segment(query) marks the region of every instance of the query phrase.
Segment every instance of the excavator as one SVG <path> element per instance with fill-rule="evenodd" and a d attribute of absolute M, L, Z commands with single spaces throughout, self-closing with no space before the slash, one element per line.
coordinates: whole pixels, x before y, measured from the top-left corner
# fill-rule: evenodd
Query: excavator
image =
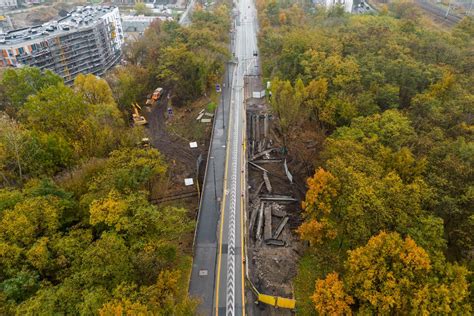
<path fill-rule="evenodd" d="M 132 107 L 133 111 L 132 116 L 133 122 L 135 126 L 145 125 L 148 124 L 147 120 L 142 116 L 140 114 L 141 107 L 135 102 L 133 104 L 132 102 Z"/>

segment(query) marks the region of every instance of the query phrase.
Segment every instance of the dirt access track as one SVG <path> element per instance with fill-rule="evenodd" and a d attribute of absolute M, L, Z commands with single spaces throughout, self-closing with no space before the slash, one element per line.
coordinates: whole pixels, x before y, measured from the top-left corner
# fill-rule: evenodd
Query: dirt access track
<path fill-rule="evenodd" d="M 164 200 L 182 195 L 191 195 L 197 207 L 199 184 L 196 179 L 202 180 L 204 170 L 205 161 L 209 144 L 209 137 L 212 124 L 198 122 L 196 119 L 200 112 L 209 101 L 205 97 L 195 102 L 190 106 L 180 108 L 172 107 L 172 114 L 168 114 L 168 99 L 165 92 L 164 96 L 150 106 L 142 106 L 142 114 L 148 122 L 145 128 L 152 147 L 157 149 L 164 155 L 169 167 L 168 170 L 168 180 L 165 186 L 166 190 L 162 190 L 163 187 L 155 188 L 151 195 L 152 201 L 157 201 Z M 184 126 L 195 125 L 200 124 L 201 134 L 197 139 L 189 139 L 174 130 Z M 195 184 L 189 187 L 184 184 L 184 178 L 193 178 Z M 191 148 L 189 142 L 197 142 L 197 148 Z M 192 196 L 190 193 L 196 193 Z"/>

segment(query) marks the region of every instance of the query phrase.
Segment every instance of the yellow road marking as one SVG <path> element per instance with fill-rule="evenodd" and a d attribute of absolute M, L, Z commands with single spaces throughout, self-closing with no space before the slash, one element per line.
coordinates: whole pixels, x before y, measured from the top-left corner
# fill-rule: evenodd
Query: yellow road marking
<path fill-rule="evenodd" d="M 244 278 L 245 270 L 245 258 L 246 252 L 245 254 L 244 232 L 244 202 L 245 204 L 244 198 L 243 191 L 244 193 L 245 180 L 244 178 L 245 174 L 245 170 L 241 175 L 241 231 L 241 245 L 242 263 L 241 261 L 242 267 L 241 273 L 242 275 L 242 290 L 241 288 L 242 294 L 242 307 L 243 315 L 245 316 L 245 276 Z M 243 147 L 244 147 L 243 153 L 241 159 L 241 166 L 243 162 L 245 167 L 245 159 L 244 161 L 245 153 L 245 136 L 244 139 Z M 244 123 L 244 127 L 245 129 L 245 125 Z"/>
<path fill-rule="evenodd" d="M 246 253 L 244 234 L 245 229 L 246 230 L 244 218 L 245 211 L 244 206 L 245 201 L 244 196 L 245 191 L 246 193 L 245 184 L 245 178 L 246 174 L 245 171 L 246 163 L 245 159 L 246 155 L 246 117 L 245 94 L 245 90 L 244 88 L 243 115 L 243 135 L 242 139 L 243 143 L 243 150 L 241 156 L 241 167 L 243 171 L 241 174 L 241 235 L 241 243 L 242 263 L 241 261 L 242 267 L 242 289 L 241 287 L 242 295 L 242 307 L 243 315 L 245 316 L 245 271 L 246 263 L 245 265 Z"/>

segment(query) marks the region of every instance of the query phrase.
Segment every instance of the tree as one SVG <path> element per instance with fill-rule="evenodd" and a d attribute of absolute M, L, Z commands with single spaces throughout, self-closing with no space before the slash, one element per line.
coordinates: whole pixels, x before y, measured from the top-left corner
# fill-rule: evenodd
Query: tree
<path fill-rule="evenodd" d="M 418 314 L 470 312 L 471 308 L 467 301 L 469 295 L 466 277 L 468 273 L 467 269 L 456 265 L 447 264 L 433 265 L 427 252 L 416 244 L 409 236 L 403 239 L 396 233 L 381 232 L 371 238 L 366 245 L 350 251 L 345 265 L 343 281 L 339 281 L 337 273 L 329 273 L 325 280 L 317 280 L 315 292 L 312 298 L 316 309 L 322 313 L 333 314 L 338 312 L 350 314 L 351 310 L 358 313 L 393 314 L 414 312 Z"/>
<path fill-rule="evenodd" d="M 12 109 L 9 113 L 14 114 L 18 111 L 29 96 L 35 94 L 44 88 L 51 86 L 55 86 L 63 81 L 60 77 L 49 70 L 42 72 L 39 68 L 33 67 L 26 67 L 22 68 L 8 69 L 2 74 L 1 84 L 3 87 L 3 97 L 6 102 Z"/>
<path fill-rule="evenodd" d="M 319 314 L 324 315 L 348 315 L 352 314 L 350 306 L 354 303 L 353 298 L 345 292 L 344 286 L 337 273 L 331 273 L 327 275 L 326 279 L 316 281 L 316 290 L 311 298 Z"/>
<path fill-rule="evenodd" d="M 111 153 L 104 170 L 100 173 L 90 182 L 89 187 L 90 193 L 101 192 L 108 194 L 110 190 L 114 189 L 122 193 L 147 189 L 147 186 L 154 180 L 160 180 L 165 174 L 167 170 L 167 166 L 161 153 L 155 149 L 123 148 L 124 149 L 114 151 Z"/>
<path fill-rule="evenodd" d="M 135 10 L 137 15 L 151 15 L 152 11 L 147 7 L 145 3 L 144 3 L 139 2 L 135 4 L 134 9 Z"/>
<path fill-rule="evenodd" d="M 23 181 L 24 171 L 24 162 L 23 158 L 25 146 L 27 141 L 26 132 L 16 121 L 10 118 L 5 114 L 0 114 L 0 171 L 2 175 L 3 181 L 9 184 L 8 175 L 7 177 L 8 170 L 15 170 L 18 174 L 18 179 L 20 183 Z"/>
<path fill-rule="evenodd" d="M 279 121 L 279 126 L 284 136 L 284 140 L 286 143 L 286 138 L 290 135 L 293 129 L 295 129 L 301 113 L 301 106 L 305 96 L 304 86 L 301 80 L 297 81 L 295 88 L 294 89 L 289 81 L 282 81 L 278 79 L 272 80 L 272 96 L 271 100 L 272 110 L 277 114 Z"/>
<path fill-rule="evenodd" d="M 30 97 L 21 110 L 21 114 L 25 123 L 33 129 L 48 133 L 54 132 L 64 137 L 71 142 L 78 141 L 79 132 L 92 108 L 84 102 L 80 95 L 75 94 L 73 90 L 63 84 L 59 84 L 44 89 L 36 95 Z M 78 145 L 73 143 L 74 147 Z"/>
<path fill-rule="evenodd" d="M 44 89 L 36 95 L 30 97 L 20 112 L 27 127 L 35 131 L 54 135 L 63 139 L 73 148 L 77 159 L 82 158 L 105 155 L 119 144 L 121 136 L 117 133 L 117 129 L 124 129 L 124 124 L 121 115 L 114 103 L 90 104 L 83 98 L 82 93 L 88 94 L 87 98 L 96 101 L 106 101 L 111 97 L 106 95 L 99 96 L 98 91 L 92 92 L 87 90 L 86 85 L 81 86 L 82 94 L 77 94 L 70 88 L 62 84 Z"/>
<path fill-rule="evenodd" d="M 83 75 L 85 74 L 79 74 L 74 81 L 74 89 L 82 95 L 85 101 L 91 104 L 99 105 L 104 104 L 115 104 L 111 89 L 106 81 L 95 76 L 91 74 Z"/>
<path fill-rule="evenodd" d="M 203 94 L 207 82 L 206 78 L 207 72 L 206 61 L 198 55 L 188 50 L 184 44 L 177 44 L 179 45 L 166 47 L 162 51 L 162 61 L 159 65 L 157 79 L 164 83 L 165 87 L 172 90 L 181 101 L 188 101 L 197 97 Z"/>
<path fill-rule="evenodd" d="M 133 268 L 131 260 L 131 253 L 123 238 L 114 233 L 104 232 L 99 239 L 89 245 L 81 256 L 81 260 L 76 261 L 80 265 L 75 267 L 79 271 L 73 276 L 79 284 L 83 284 L 88 287 L 95 286 L 93 287 L 102 286 L 110 290 L 114 288 L 123 281 L 128 281 L 133 279 Z"/>
<path fill-rule="evenodd" d="M 129 109 L 131 104 L 138 101 L 141 97 L 145 96 L 150 88 L 149 79 L 150 75 L 146 69 L 137 65 L 130 64 L 125 66 L 116 67 L 107 78 L 114 95 L 121 110 Z"/>

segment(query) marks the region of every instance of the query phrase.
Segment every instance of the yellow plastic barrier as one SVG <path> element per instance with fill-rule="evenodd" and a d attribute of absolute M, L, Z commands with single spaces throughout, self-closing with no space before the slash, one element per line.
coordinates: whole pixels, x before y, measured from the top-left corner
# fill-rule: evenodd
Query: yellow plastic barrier
<path fill-rule="evenodd" d="M 268 295 L 258 293 L 258 301 L 272 306 L 281 307 L 279 308 L 293 309 L 295 308 L 296 302 L 294 299 L 290 299 Z"/>

